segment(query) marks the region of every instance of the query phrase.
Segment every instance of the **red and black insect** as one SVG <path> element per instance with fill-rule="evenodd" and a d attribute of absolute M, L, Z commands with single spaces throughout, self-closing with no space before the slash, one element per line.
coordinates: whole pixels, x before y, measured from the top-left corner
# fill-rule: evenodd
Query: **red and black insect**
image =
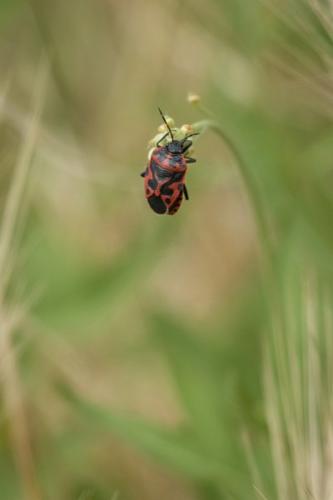
<path fill-rule="evenodd" d="M 187 201 L 189 198 L 185 182 L 185 178 L 187 169 L 187 164 L 195 162 L 197 160 L 184 156 L 193 143 L 188 138 L 199 134 L 195 133 L 187 135 L 183 140 L 179 141 L 174 139 L 171 129 L 162 111 L 159 109 L 162 118 L 167 127 L 168 131 L 158 142 L 152 154 L 146 170 L 140 174 L 144 179 L 145 196 L 152 210 L 158 214 L 165 214 L 172 215 L 177 212 L 182 202 L 183 194 Z M 164 146 L 160 146 L 161 143 L 170 133 L 171 141 Z"/>

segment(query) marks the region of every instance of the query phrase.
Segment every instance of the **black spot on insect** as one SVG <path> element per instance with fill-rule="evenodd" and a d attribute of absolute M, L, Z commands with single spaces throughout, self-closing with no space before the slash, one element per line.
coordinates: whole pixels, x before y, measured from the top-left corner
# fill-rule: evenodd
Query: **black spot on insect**
<path fill-rule="evenodd" d="M 174 183 L 175 182 L 182 180 L 182 179 L 184 175 L 182 172 L 177 172 L 172 175 L 172 179 Z"/>
<path fill-rule="evenodd" d="M 153 155 L 155 156 L 157 160 L 162 161 L 165 157 L 165 152 L 161 151 L 158 152 Z"/>
<path fill-rule="evenodd" d="M 173 192 L 173 190 L 166 186 L 164 186 L 161 188 L 161 192 L 163 195 L 172 196 Z"/>
<path fill-rule="evenodd" d="M 173 155 L 170 159 L 170 161 L 169 159 L 171 165 L 175 167 L 178 165 L 181 160 L 181 157 L 178 155 L 173 156 L 175 155 Z"/>
<path fill-rule="evenodd" d="M 150 192 L 149 189 L 146 189 L 146 193 L 148 196 Z"/>
<path fill-rule="evenodd" d="M 155 212 L 159 214 L 163 214 L 165 213 L 167 209 L 161 198 L 156 196 L 151 196 L 149 199 L 148 197 L 148 201 L 151 207 Z"/>
<path fill-rule="evenodd" d="M 149 179 L 148 182 L 149 187 L 154 190 L 157 188 L 158 183 L 156 179 Z"/>
<path fill-rule="evenodd" d="M 165 197 L 165 201 L 168 205 L 171 201 L 171 198 L 167 197 L 166 199 Z"/>
<path fill-rule="evenodd" d="M 169 208 L 169 213 L 173 213 L 177 211 L 179 208 L 182 201 L 183 194 L 181 191 L 178 197 L 174 202 Z"/>
<path fill-rule="evenodd" d="M 169 172 L 162 167 L 152 158 L 151 161 L 150 165 L 152 172 L 160 178 L 170 177 L 168 176 L 170 176 Z M 157 157 L 155 156 L 156 159 L 162 161 L 166 158 L 163 155 L 162 157 L 158 156 Z"/>
<path fill-rule="evenodd" d="M 168 178 L 170 177 L 170 173 L 165 169 L 159 166 L 156 166 L 155 169 L 156 174 L 159 178 L 163 179 L 164 178 Z"/>

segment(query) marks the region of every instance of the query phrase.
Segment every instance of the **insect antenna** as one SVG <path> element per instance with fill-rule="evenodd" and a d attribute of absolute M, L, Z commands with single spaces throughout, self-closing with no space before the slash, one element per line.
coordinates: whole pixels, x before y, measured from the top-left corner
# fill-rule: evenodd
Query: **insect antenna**
<path fill-rule="evenodd" d="M 159 111 L 165 124 L 166 125 L 171 137 L 171 138 L 173 142 L 174 138 L 170 127 L 169 124 L 168 124 L 164 114 L 163 113 L 159 107 L 158 109 Z"/>
<path fill-rule="evenodd" d="M 185 137 L 182 142 L 183 145 L 186 141 L 187 141 L 189 137 L 194 137 L 192 136 L 200 135 L 200 133 L 198 132 L 194 132 L 196 133 L 192 133 L 186 136 Z"/>

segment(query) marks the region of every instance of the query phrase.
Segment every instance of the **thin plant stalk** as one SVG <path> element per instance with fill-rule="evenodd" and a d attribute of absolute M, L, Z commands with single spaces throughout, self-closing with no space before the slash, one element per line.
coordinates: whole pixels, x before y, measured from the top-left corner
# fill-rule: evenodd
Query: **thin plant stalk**
<path fill-rule="evenodd" d="M 234 143 L 222 127 L 216 120 L 212 118 L 212 113 L 206 108 L 200 104 L 198 107 L 209 118 L 195 123 L 193 125 L 193 129 L 203 132 L 209 129 L 213 131 L 227 146 L 234 157 L 246 187 L 254 212 L 260 237 L 267 254 L 267 256 L 272 256 L 272 247 L 267 220 L 264 214 L 264 210 L 260 201 L 260 193 L 245 161 Z"/>
<path fill-rule="evenodd" d="M 11 444 L 16 465 L 21 480 L 24 497 L 28 500 L 42 500 L 42 495 L 37 476 L 23 400 L 23 393 L 11 338 L 17 322 L 11 319 L 16 315 L 15 305 L 11 309 L 6 302 L 6 283 L 2 281 L 0 291 L 0 350 L 4 403 L 9 419 L 9 429 Z M 4 275 L 7 269 L 12 267 L 13 255 L 15 248 L 15 234 L 26 187 L 30 167 L 38 136 L 40 118 L 45 95 L 47 76 L 47 65 L 43 59 L 37 74 L 35 90 L 34 109 L 30 124 L 23 142 L 4 209 L 0 230 L 0 274 Z"/>

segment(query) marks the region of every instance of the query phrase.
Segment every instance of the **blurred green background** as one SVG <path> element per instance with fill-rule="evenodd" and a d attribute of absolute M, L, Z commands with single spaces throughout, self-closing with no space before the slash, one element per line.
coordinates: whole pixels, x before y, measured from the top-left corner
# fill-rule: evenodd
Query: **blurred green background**
<path fill-rule="evenodd" d="M 330 500 L 333 496 L 332 356 L 333 142 L 333 6 L 329 0 L 122 0 L 4 0 L 0 2 L 0 205 L 0 360 L 1 380 L 0 461 L 0 500 L 220 500 Z M 159 127 L 158 105 L 180 125 L 207 119 L 215 121 L 195 143 L 196 163 L 187 175 L 190 198 L 175 217 L 158 217 L 147 207 L 139 174 L 147 163 L 147 144 Z M 199 93 L 202 101 L 193 105 L 186 101 L 189 92 Z"/>

